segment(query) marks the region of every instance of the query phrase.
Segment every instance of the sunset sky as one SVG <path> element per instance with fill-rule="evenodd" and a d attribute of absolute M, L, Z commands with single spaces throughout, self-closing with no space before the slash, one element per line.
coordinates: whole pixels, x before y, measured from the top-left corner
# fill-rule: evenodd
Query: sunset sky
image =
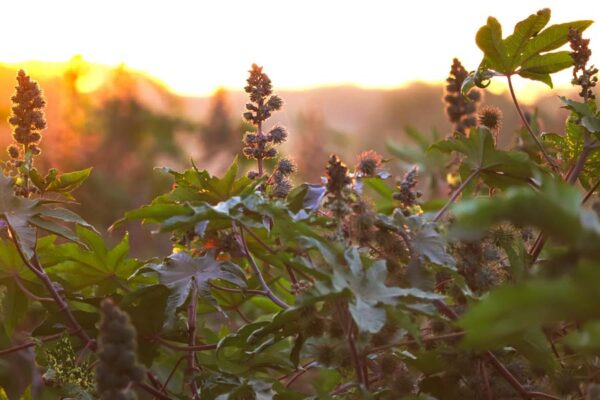
<path fill-rule="evenodd" d="M 158 78 L 178 93 L 200 95 L 206 94 L 221 86 L 236 88 L 243 86 L 247 68 L 254 62 L 264 65 L 278 88 L 301 88 L 327 85 L 352 84 L 367 87 L 397 87 L 414 80 L 441 81 L 446 77 L 452 57 L 458 56 L 469 69 L 475 68 L 482 56 L 474 42 L 474 34 L 490 14 L 501 20 L 505 33 L 511 32 L 515 22 L 544 7 L 551 7 L 553 14 L 550 24 L 578 19 L 600 20 L 600 8 L 597 1 L 546 0 L 542 1 L 386 1 L 316 0 L 288 1 L 244 1 L 222 0 L 200 1 L 54 0 L 26 1 L 4 0 L 2 6 L 0 62 L 19 63 L 27 60 L 66 61 L 78 53 L 90 62 L 114 65 L 124 62 L 132 69 L 144 71 Z M 593 61 L 600 65 L 600 21 L 587 30 L 586 36 L 592 38 Z M 532 94 L 541 84 L 520 85 L 521 92 Z M 569 81 L 568 73 L 556 77 L 556 83 L 566 85 Z"/>

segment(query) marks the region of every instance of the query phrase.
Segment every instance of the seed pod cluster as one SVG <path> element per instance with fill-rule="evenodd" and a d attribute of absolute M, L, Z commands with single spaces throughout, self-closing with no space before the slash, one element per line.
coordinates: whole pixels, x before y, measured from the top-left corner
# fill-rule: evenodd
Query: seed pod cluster
<path fill-rule="evenodd" d="M 136 358 L 137 346 L 135 329 L 131 323 L 128 315 L 114 304 L 112 300 L 108 299 L 101 303 L 101 319 L 99 328 L 98 347 L 98 358 L 99 362 L 96 369 L 97 390 L 102 400 L 129 400 L 135 398 L 135 393 L 129 389 L 131 384 L 142 380 L 144 372 L 137 362 Z"/>

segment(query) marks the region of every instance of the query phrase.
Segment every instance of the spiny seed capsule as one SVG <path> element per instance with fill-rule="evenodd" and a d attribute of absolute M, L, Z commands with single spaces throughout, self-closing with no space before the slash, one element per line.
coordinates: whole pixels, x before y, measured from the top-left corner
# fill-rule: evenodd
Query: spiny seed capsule
<path fill-rule="evenodd" d="M 491 106 L 485 106 L 479 111 L 478 118 L 479 124 L 486 127 L 495 132 L 499 131 L 501 127 L 502 116 L 502 112 L 499 108 Z"/>
<path fill-rule="evenodd" d="M 284 175 L 289 175 L 295 172 L 296 170 L 296 166 L 290 159 L 284 158 L 278 162 L 277 169 L 279 171 Z"/>
<path fill-rule="evenodd" d="M 369 150 L 361 153 L 358 158 L 359 162 L 357 168 L 363 175 L 368 176 L 374 176 L 376 172 L 377 168 L 381 167 L 382 161 L 382 156 L 373 150 Z"/>
<path fill-rule="evenodd" d="M 282 126 L 278 125 L 277 125 L 270 130 L 269 135 L 270 140 L 272 140 L 274 144 L 279 144 L 284 142 L 287 138 L 288 134 L 286 128 Z"/>

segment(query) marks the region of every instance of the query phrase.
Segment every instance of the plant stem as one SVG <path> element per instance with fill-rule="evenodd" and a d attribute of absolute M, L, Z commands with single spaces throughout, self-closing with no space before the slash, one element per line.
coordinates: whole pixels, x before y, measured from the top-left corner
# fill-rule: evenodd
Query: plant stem
<path fill-rule="evenodd" d="M 43 302 L 52 302 L 55 301 L 51 298 L 45 297 L 41 297 L 36 295 L 27 289 L 18 274 L 14 274 L 14 279 L 17 285 L 25 295 L 33 300 Z"/>
<path fill-rule="evenodd" d="M 433 222 L 439 221 L 449 208 L 455 201 L 464 189 L 470 182 L 474 177 L 478 175 L 479 170 L 475 170 L 468 176 L 454 192 L 448 201 L 438 212 L 434 217 Z"/>
<path fill-rule="evenodd" d="M 494 400 L 494 397 L 491 389 L 489 380 L 489 376 L 485 362 L 481 361 L 480 362 L 480 372 L 482 376 L 486 393 L 486 399 L 489 400 Z"/>
<path fill-rule="evenodd" d="M 572 167 L 564 178 L 567 183 L 571 185 L 575 184 L 584 167 L 587 160 L 593 150 L 597 148 L 597 141 L 591 142 L 590 143 L 589 136 L 586 131 L 585 143 L 580 154 L 576 162 Z M 547 238 L 543 233 L 540 233 L 529 252 L 530 265 L 533 265 L 537 260 L 546 242 Z M 582 204 L 585 203 L 593 191 L 597 188 L 600 183 L 600 180 L 583 199 Z"/>
<path fill-rule="evenodd" d="M 84 346 L 88 346 L 89 342 L 93 342 L 90 348 L 95 350 L 95 340 L 91 339 L 74 316 L 68 304 L 62 296 L 58 292 L 56 287 L 39 262 L 35 254 L 30 260 L 23 253 L 19 245 L 15 241 L 15 247 L 24 263 L 42 282 L 50 294 L 52 299 L 58 307 L 60 312 L 64 314 L 65 318 L 72 329 L 74 335 L 78 336 Z M 12 238 L 16 238 L 17 235 L 9 224 L 8 228 Z"/>
<path fill-rule="evenodd" d="M 514 375 L 504 366 L 491 351 L 484 351 L 483 355 L 487 358 L 492 365 L 502 376 L 519 394 L 524 400 L 529 400 L 536 397 L 557 400 L 561 399 L 548 394 L 540 392 L 531 392 L 527 391 Z M 459 318 L 458 314 L 442 301 L 440 300 L 434 300 L 433 303 L 440 312 L 452 320 L 456 320 Z"/>
<path fill-rule="evenodd" d="M 585 204 L 598 188 L 600 185 L 600 178 L 588 191 L 584 197 L 582 201 L 582 204 Z"/>
<path fill-rule="evenodd" d="M 166 394 L 165 394 L 149 385 L 143 382 L 139 382 L 134 385 L 152 395 L 160 400 L 172 400 L 172 398 Z"/>
<path fill-rule="evenodd" d="M 264 144 L 262 141 L 263 134 L 262 129 L 262 121 L 260 121 L 257 125 L 257 137 L 259 142 L 259 149 L 262 151 L 260 152 L 264 151 Z M 260 179 L 263 175 L 263 160 L 262 156 L 258 158 L 257 157 L 258 177 Z M 261 99 L 258 106 L 260 110 L 261 107 L 262 109 L 262 99 Z"/>
<path fill-rule="evenodd" d="M 301 367 L 300 371 L 299 371 L 289 379 L 285 386 L 287 388 L 288 388 L 298 379 L 303 375 L 309 371 L 309 370 L 318 365 L 318 361 L 312 361 Z"/>
<path fill-rule="evenodd" d="M 190 302 L 188 306 L 188 356 L 187 354 L 188 372 L 190 375 L 190 382 L 193 398 L 198 400 L 198 389 L 195 380 L 194 374 L 197 369 L 195 362 L 195 352 L 193 349 L 196 345 L 196 328 L 197 306 L 197 285 L 195 279 L 192 279 Z"/>
<path fill-rule="evenodd" d="M 13 346 L 6 349 L 0 350 L 0 357 L 11 353 L 20 351 L 31 347 L 35 347 L 37 344 L 37 342 L 29 342 Z M 64 333 L 59 333 L 51 335 L 44 337 L 36 339 L 42 342 L 47 342 L 58 339 L 64 335 Z"/>
<path fill-rule="evenodd" d="M 245 255 L 265 294 L 264 295 L 272 300 L 276 304 L 285 309 L 288 309 L 290 306 L 279 298 L 269 287 L 264 278 L 259 268 L 251 254 L 247 245 L 246 241 L 244 237 L 243 229 L 238 228 L 238 236 L 243 249 Z M 233 224 L 235 225 L 237 229 L 237 225 Z"/>
<path fill-rule="evenodd" d="M 543 156 L 553 170 L 557 173 L 558 169 L 554 162 L 547 153 L 544 148 L 543 145 L 533 131 L 522 110 L 517 100 L 513 86 L 511 76 L 507 75 L 508 84 L 511 97 L 519 115 L 522 122 L 532 138 L 541 151 Z"/>
<path fill-rule="evenodd" d="M 176 351 L 189 352 L 193 352 L 209 350 L 213 350 L 217 348 L 217 344 L 203 344 L 199 345 L 197 344 L 185 346 L 174 344 L 160 337 L 156 337 L 156 341 L 168 348 Z"/>
<path fill-rule="evenodd" d="M 425 343 L 430 342 L 459 339 L 464 336 L 464 332 L 455 332 L 451 333 L 434 336 L 423 337 L 419 340 L 415 339 L 409 339 L 395 343 L 388 344 L 373 348 L 368 350 L 365 354 L 372 354 L 387 350 L 391 348 L 417 344 L 421 342 Z"/>

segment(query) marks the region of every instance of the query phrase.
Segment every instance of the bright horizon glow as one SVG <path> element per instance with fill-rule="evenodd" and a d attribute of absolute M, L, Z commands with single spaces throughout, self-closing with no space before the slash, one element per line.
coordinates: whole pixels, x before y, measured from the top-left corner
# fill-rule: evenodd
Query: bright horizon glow
<path fill-rule="evenodd" d="M 248 2 L 232 0 L 214 1 L 119 1 L 35 0 L 26 2 L 12 1 L 2 5 L 4 19 L 0 25 L 4 40 L 0 48 L 0 62 L 16 64 L 31 60 L 65 62 L 80 53 L 87 62 L 114 66 L 125 63 L 129 68 L 145 72 L 163 82 L 176 93 L 188 95 L 206 95 L 221 87 L 239 90 L 245 83 L 246 71 L 253 62 L 263 65 L 278 89 L 300 89 L 324 86 L 351 85 L 368 88 L 396 88 L 417 80 L 430 83 L 444 82 L 453 57 L 458 57 L 468 69 L 475 69 L 482 57 L 474 41 L 475 32 L 491 14 L 502 22 L 505 37 L 511 31 L 515 23 L 541 8 L 548 7 L 554 12 L 550 24 L 582 19 L 597 20 L 583 35 L 592 39 L 592 62 L 600 65 L 600 8 L 595 0 L 579 1 L 575 4 L 562 0 L 504 1 L 465 1 L 444 2 L 429 0 L 411 2 L 374 0 L 369 3 L 347 0 L 289 2 L 278 0 Z M 545 85 L 518 79 L 517 88 L 523 101 L 531 101 Z M 555 87 L 568 86 L 570 81 L 569 71 L 554 76 Z M 503 91 L 505 85 L 495 85 L 494 92 Z M 29 24 L 30 29 L 23 29 L 23 20 Z"/>

